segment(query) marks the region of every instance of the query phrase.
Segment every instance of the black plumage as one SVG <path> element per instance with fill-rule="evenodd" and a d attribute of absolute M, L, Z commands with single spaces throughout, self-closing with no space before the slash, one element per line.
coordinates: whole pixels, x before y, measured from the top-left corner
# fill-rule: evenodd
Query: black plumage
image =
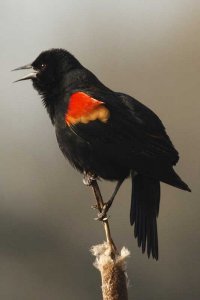
<path fill-rule="evenodd" d="M 55 129 L 59 146 L 65 156 L 75 168 L 81 172 L 91 173 L 100 178 L 113 181 L 122 181 L 131 175 L 132 179 L 132 191 L 130 217 L 131 226 L 134 224 L 134 233 L 143 252 L 147 249 L 147 255 L 158 259 L 157 217 L 159 212 L 160 194 L 160 181 L 184 190 L 190 191 L 189 187 L 182 181 L 172 167 L 179 161 L 179 155 L 169 138 L 161 121 L 155 113 L 135 99 L 125 94 L 112 91 L 99 81 L 95 75 L 81 65 L 75 57 L 65 50 L 59 49 L 52 49 L 41 53 L 33 63 L 22 68 L 33 68 L 34 73 L 21 79 L 32 79 L 34 87 L 41 95 Z M 73 108 L 72 101 L 73 97 L 75 103 Z M 70 104 L 73 112 L 70 115 Z"/>

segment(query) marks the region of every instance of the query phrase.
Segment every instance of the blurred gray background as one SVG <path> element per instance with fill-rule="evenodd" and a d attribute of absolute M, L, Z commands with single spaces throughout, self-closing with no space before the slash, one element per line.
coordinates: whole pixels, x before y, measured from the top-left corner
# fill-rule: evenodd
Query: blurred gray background
<path fill-rule="evenodd" d="M 130 192 L 131 188 L 129 180 L 123 185 L 112 208 L 111 224 L 113 236 L 119 248 L 125 245 L 132 252 L 128 262 L 129 286 L 130 299 L 144 300 L 200 300 L 199 273 L 200 265 L 200 194 L 200 131 L 199 127 L 200 111 L 200 1 L 196 0 L 117 0 L 82 0 L 20 1 L 0 0 L 0 40 L 1 44 L 0 126 L 0 300 L 28 300 L 101 299 L 100 280 L 99 274 L 92 264 L 94 259 L 88 251 L 92 245 L 103 241 L 104 234 L 100 223 L 94 221 L 95 213 L 89 207 L 94 203 L 92 191 L 82 185 L 82 178 L 66 161 L 58 148 L 53 128 L 38 95 L 33 89 L 30 82 L 11 83 L 25 73 L 11 73 L 10 70 L 30 62 L 43 50 L 54 47 L 61 47 L 69 50 L 107 85 L 114 90 L 125 92 L 134 96 L 155 111 L 163 121 L 172 140 L 179 151 L 181 158 L 176 169 L 192 189 L 192 194 L 162 184 L 162 198 L 158 223 L 160 252 L 159 262 L 148 260 L 137 247 L 129 221 Z M 103 194 L 106 200 L 112 192 L 113 184 L 101 182 Z"/>

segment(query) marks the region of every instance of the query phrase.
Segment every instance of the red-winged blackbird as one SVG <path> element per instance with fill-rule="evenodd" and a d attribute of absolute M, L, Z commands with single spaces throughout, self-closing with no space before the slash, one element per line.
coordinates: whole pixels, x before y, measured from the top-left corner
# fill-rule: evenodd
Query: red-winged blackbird
<path fill-rule="evenodd" d="M 158 259 L 157 217 L 159 212 L 160 192 L 160 181 L 181 189 L 191 191 L 188 187 L 174 171 L 173 166 L 179 161 L 179 156 L 168 136 L 162 123 L 155 113 L 135 99 L 125 94 L 112 91 L 99 81 L 95 75 L 80 64 L 78 60 L 66 50 L 60 49 L 51 49 L 40 54 L 32 64 L 21 67 L 15 70 L 32 69 L 31 73 L 19 80 L 32 79 L 33 86 L 39 93 L 55 128 L 57 138 L 60 149 L 73 166 L 82 173 L 89 174 L 106 180 L 117 181 L 118 183 L 112 197 L 108 203 L 107 208 L 111 205 L 116 193 L 124 179 L 131 175 L 132 181 L 132 190 L 130 216 L 130 222 L 134 227 L 134 233 L 143 252 L 147 249 L 148 256 Z"/>

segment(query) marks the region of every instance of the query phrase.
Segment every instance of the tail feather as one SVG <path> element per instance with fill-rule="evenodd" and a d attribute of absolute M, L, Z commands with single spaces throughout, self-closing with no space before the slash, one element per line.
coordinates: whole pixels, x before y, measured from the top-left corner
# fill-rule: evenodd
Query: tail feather
<path fill-rule="evenodd" d="M 153 258 L 158 259 L 158 244 L 157 227 L 157 223 L 156 219 L 158 215 L 159 210 L 160 196 L 160 183 L 158 180 L 143 176 L 139 174 L 135 176 L 132 173 L 132 194 L 130 216 L 130 222 L 132 226 L 134 223 L 134 234 L 138 242 L 138 246 L 142 248 L 143 254 L 147 250 L 148 257 L 152 256 Z"/>

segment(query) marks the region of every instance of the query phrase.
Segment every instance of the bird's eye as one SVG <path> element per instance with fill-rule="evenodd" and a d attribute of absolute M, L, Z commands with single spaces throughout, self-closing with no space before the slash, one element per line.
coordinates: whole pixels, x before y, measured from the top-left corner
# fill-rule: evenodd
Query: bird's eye
<path fill-rule="evenodd" d="M 44 64 L 41 64 L 40 69 L 43 70 L 46 68 L 46 64 L 42 63 Z"/>

